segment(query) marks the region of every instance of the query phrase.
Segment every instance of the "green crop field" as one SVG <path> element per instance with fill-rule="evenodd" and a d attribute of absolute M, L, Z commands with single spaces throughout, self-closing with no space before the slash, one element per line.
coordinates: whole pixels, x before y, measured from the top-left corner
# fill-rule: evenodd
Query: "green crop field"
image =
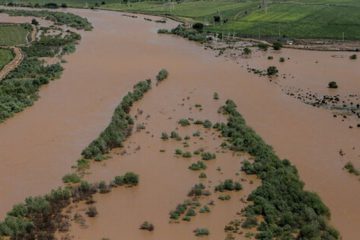
<path fill-rule="evenodd" d="M 0 46 L 13 46 L 26 43 L 26 39 L 27 35 L 29 32 L 25 27 L 24 25 L 5 25 L 0 24 Z"/>
<path fill-rule="evenodd" d="M 13 50 L 7 49 L 0 48 L 0 70 L 14 58 L 14 55 L 12 51 Z"/>
<path fill-rule="evenodd" d="M 65 3 L 69 6 L 80 7 L 97 7 L 105 9 L 134 12 L 140 12 L 161 15 L 169 15 L 195 22 L 199 21 L 207 24 L 207 30 L 210 31 L 226 33 L 237 33 L 238 35 L 252 37 L 273 37 L 302 38 L 316 38 L 339 39 L 356 40 L 360 40 L 360 0 L 354 0 L 268 0 L 267 12 L 261 5 L 262 0 L 199 0 L 201 1 L 188 0 L 176 2 L 162 1 L 145 1 L 127 2 L 119 0 L 64 0 L 60 3 Z M 44 0 L 13 0 L 14 3 L 24 3 L 41 4 L 58 1 Z M 214 24 L 213 18 L 216 14 L 222 18 L 222 23 Z M 3 5 L 11 0 L 0 0 Z"/>

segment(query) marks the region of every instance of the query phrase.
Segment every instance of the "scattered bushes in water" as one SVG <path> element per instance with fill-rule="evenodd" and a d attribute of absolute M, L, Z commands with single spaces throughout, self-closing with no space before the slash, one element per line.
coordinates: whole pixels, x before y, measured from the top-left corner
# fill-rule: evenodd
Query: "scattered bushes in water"
<path fill-rule="evenodd" d="M 350 162 L 349 162 L 344 166 L 344 170 L 345 169 L 350 173 L 355 175 L 358 176 L 360 175 L 360 171 L 354 167 L 354 165 Z"/>
<path fill-rule="evenodd" d="M 252 129 L 247 126 L 245 121 L 237 110 L 234 102 L 228 99 L 222 110 L 228 117 L 227 124 L 221 124 L 221 133 L 227 140 L 230 145 L 230 150 L 247 152 L 254 157 L 254 163 L 248 163 L 247 169 L 251 169 L 252 173 L 257 175 L 263 183 L 247 197 L 253 203 L 246 207 L 244 213 L 247 218 L 255 217 L 261 215 L 264 219 L 259 226 L 256 238 L 261 239 L 339 239 L 339 233 L 328 224 L 328 220 L 330 216 L 329 210 L 316 194 L 304 190 L 304 183 L 300 181 L 296 168 L 290 164 L 289 160 L 280 160 L 271 147 L 264 142 Z"/>
<path fill-rule="evenodd" d="M 334 81 L 332 81 L 328 83 L 328 88 L 334 89 L 338 88 L 338 86 L 336 82 Z"/>
<path fill-rule="evenodd" d="M 62 179 L 64 183 L 79 183 L 81 180 L 80 176 L 79 176 L 75 173 L 71 173 L 73 174 L 66 174 Z"/>
<path fill-rule="evenodd" d="M 207 228 L 198 228 L 194 230 L 195 237 L 196 236 L 200 237 L 203 236 L 207 236 L 211 233 L 210 232 Z"/>
<path fill-rule="evenodd" d="M 278 72 L 278 70 L 276 66 L 271 66 L 267 68 L 267 75 L 269 76 L 273 76 L 277 74 Z"/>
<path fill-rule="evenodd" d="M 208 152 L 204 152 L 201 154 L 202 160 L 211 160 L 216 159 L 216 154 Z"/>
<path fill-rule="evenodd" d="M 139 229 L 143 230 L 152 231 L 154 230 L 154 225 L 151 223 L 146 221 L 142 223 Z"/>
<path fill-rule="evenodd" d="M 201 170 L 205 170 L 207 168 L 205 163 L 204 163 L 201 161 L 197 161 L 196 163 L 192 163 L 189 167 L 190 170 L 196 171 Z M 203 174 L 202 177 L 203 178 L 204 178 Z M 206 175 L 205 176 L 206 178 Z"/>
<path fill-rule="evenodd" d="M 69 218 L 63 214 L 63 210 L 73 202 L 87 201 L 92 202 L 92 195 L 99 191 L 99 184 L 91 184 L 87 182 L 82 182 L 74 186 L 53 190 L 48 194 L 44 196 L 32 197 L 25 199 L 24 203 L 17 204 L 7 214 L 4 221 L 0 222 L 0 238 L 15 240 L 51 239 L 55 239 L 55 233 L 64 227 L 69 225 Z M 86 213 L 89 217 L 94 217 L 97 215 L 97 211 L 95 207 L 90 207 Z"/>
<path fill-rule="evenodd" d="M 92 218 L 97 216 L 98 215 L 98 211 L 97 211 L 96 207 L 92 206 L 90 206 L 87 210 L 86 212 L 87 216 Z"/>
<path fill-rule="evenodd" d="M 215 187 L 215 192 L 220 191 L 218 192 L 231 191 L 238 191 L 242 190 L 242 186 L 239 182 L 235 182 L 231 179 L 226 179 L 226 180 Z"/>
<path fill-rule="evenodd" d="M 156 78 L 158 82 L 165 80 L 168 76 L 169 74 L 167 70 L 165 69 L 161 69 L 157 75 Z"/>
<path fill-rule="evenodd" d="M 200 204 L 198 201 L 187 200 L 182 203 L 183 204 L 178 204 L 175 210 L 171 211 L 170 210 L 169 216 L 170 214 L 170 219 L 174 220 L 178 220 L 182 215 L 185 215 L 184 217 L 183 218 L 184 221 L 189 221 L 191 220 L 191 216 L 195 216 L 196 214 L 196 212 L 190 211 L 190 213 L 188 209 L 192 209 L 193 210 L 201 205 Z M 186 216 L 185 214 L 186 213 L 187 213 Z"/>
<path fill-rule="evenodd" d="M 178 125 L 179 124 L 184 127 L 185 126 L 189 126 L 190 124 L 189 120 L 187 119 L 181 119 L 178 121 Z"/>
<path fill-rule="evenodd" d="M 202 183 L 198 183 L 200 184 L 195 184 L 189 192 L 188 195 L 190 197 L 196 196 L 194 197 L 205 196 L 209 196 L 210 194 L 210 193 Z"/>
<path fill-rule="evenodd" d="M 118 186 L 124 186 L 122 185 L 131 186 L 137 186 L 139 182 L 139 176 L 136 174 L 132 172 L 128 172 L 121 176 L 116 176 L 114 179 L 113 183 Z"/>
<path fill-rule="evenodd" d="M 133 120 L 129 114 L 130 109 L 134 102 L 140 100 L 147 91 L 151 89 L 151 80 L 145 80 L 139 82 L 133 87 L 133 91 L 128 93 L 122 100 L 120 104 L 116 108 L 113 115 L 110 123 L 97 139 L 90 143 L 88 147 L 83 150 L 82 154 L 85 159 L 95 158 L 109 152 L 112 148 L 121 147 L 123 142 L 130 134 L 132 130 L 133 126 Z"/>

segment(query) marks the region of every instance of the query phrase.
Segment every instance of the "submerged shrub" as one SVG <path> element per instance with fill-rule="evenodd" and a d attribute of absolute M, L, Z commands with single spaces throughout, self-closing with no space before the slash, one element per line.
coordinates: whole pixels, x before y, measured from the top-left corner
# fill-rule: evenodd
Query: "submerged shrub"
<path fill-rule="evenodd" d="M 349 162 L 344 166 L 344 170 L 345 169 L 350 173 L 355 175 L 358 176 L 360 175 L 360 171 L 357 169 L 355 167 L 351 162 Z"/>
<path fill-rule="evenodd" d="M 267 75 L 270 76 L 276 75 L 278 72 L 278 70 L 276 66 L 269 66 L 267 69 Z"/>
<path fill-rule="evenodd" d="M 188 168 L 191 170 L 196 171 L 201 170 L 205 170 L 207 168 L 205 163 L 204 163 L 201 161 L 197 161 L 196 163 L 192 163 Z M 204 177 L 203 174 L 202 176 Z M 206 175 L 205 176 L 206 178 Z"/>
<path fill-rule="evenodd" d="M 153 231 L 154 229 L 154 225 L 151 223 L 146 221 L 142 223 L 140 227 L 141 230 Z"/>
<path fill-rule="evenodd" d="M 190 124 L 189 120 L 187 119 L 181 119 L 178 121 L 178 125 L 179 124 L 184 127 L 185 126 L 189 126 Z"/>
<path fill-rule="evenodd" d="M 194 230 L 195 237 L 196 236 L 200 237 L 203 236 L 207 236 L 211 233 L 210 232 L 207 228 L 198 228 Z"/>
<path fill-rule="evenodd" d="M 64 183 L 79 183 L 81 180 L 80 175 L 79 177 L 76 173 L 72 173 L 70 174 L 66 174 L 62 179 Z"/>
<path fill-rule="evenodd" d="M 125 185 L 130 186 L 134 186 L 138 185 L 139 181 L 139 176 L 136 174 L 132 172 L 128 172 L 121 176 L 117 176 L 115 177 L 113 183 L 119 186 Z"/>
<path fill-rule="evenodd" d="M 87 209 L 86 214 L 89 215 L 87 216 L 92 218 L 97 216 L 98 214 L 98 212 L 96 208 L 97 207 L 91 206 Z"/>
<path fill-rule="evenodd" d="M 332 81 L 328 83 L 328 88 L 330 88 L 334 89 L 338 88 L 338 86 L 336 82 L 334 81 Z"/>
<path fill-rule="evenodd" d="M 211 160 L 216 159 L 216 154 L 208 152 L 204 152 L 201 154 L 202 160 Z"/>
<path fill-rule="evenodd" d="M 350 56 L 351 61 L 352 60 L 356 60 L 357 59 L 357 55 L 355 54 L 354 54 Z"/>
<path fill-rule="evenodd" d="M 165 80 L 168 76 L 169 73 L 168 72 L 166 69 L 161 69 L 157 75 L 156 78 L 158 82 Z"/>

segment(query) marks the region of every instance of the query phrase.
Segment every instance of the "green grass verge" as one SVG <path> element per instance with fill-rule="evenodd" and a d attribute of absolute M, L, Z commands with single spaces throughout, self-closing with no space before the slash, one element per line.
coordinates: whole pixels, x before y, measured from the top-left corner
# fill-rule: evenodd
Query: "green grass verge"
<path fill-rule="evenodd" d="M 19 24 L 0 24 L 0 45 L 7 46 L 12 46 L 26 43 L 26 38 L 29 32 L 27 25 Z"/>
<path fill-rule="evenodd" d="M 12 50 L 8 49 L 4 49 L 0 48 L 0 70 L 6 65 L 14 58 L 14 54 Z"/>

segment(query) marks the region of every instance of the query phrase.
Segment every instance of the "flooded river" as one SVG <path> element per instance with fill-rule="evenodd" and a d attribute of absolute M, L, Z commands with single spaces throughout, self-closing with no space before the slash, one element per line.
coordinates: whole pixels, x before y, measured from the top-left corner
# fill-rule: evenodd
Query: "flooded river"
<path fill-rule="evenodd" d="M 238 64 L 221 57 L 215 58 L 213 52 L 203 49 L 200 45 L 174 36 L 157 34 L 157 29 L 176 26 L 174 22 L 164 24 L 145 21 L 143 17 L 131 18 L 115 12 L 80 10 L 69 10 L 87 18 L 94 24 L 94 31 L 81 33 L 82 39 L 75 53 L 66 57 L 65 70 L 62 77 L 41 89 L 39 100 L 31 107 L 0 125 L 0 196 L 0 213 L 1 217 L 16 203 L 31 195 L 43 194 L 60 185 L 62 176 L 68 172 L 79 157 L 83 148 L 100 133 L 109 122 L 114 108 L 137 81 L 152 77 L 163 67 L 171 73 L 169 79 L 151 91 L 136 107 L 144 110 L 145 114 L 149 114 L 148 131 L 158 140 L 161 132 L 175 127 L 174 122 L 180 118 L 190 116 L 187 104 L 203 104 L 205 113 L 199 116 L 217 121 L 216 111 L 219 104 L 227 99 L 233 99 L 250 126 L 254 128 L 276 151 L 280 157 L 289 159 L 298 168 L 301 178 L 306 184 L 306 189 L 317 192 L 331 211 L 333 224 L 346 240 L 357 240 L 360 217 L 360 181 L 342 169 L 345 163 L 350 160 L 360 168 L 360 129 L 351 129 L 332 118 L 326 110 L 314 108 L 286 95 L 272 83 L 248 72 Z M 99 220 L 92 218 L 89 229 L 76 229 L 71 233 L 79 239 L 98 239 L 105 236 L 115 240 L 123 231 L 129 239 L 169 239 L 171 229 L 165 229 L 155 236 L 138 231 L 139 219 L 150 220 L 158 208 L 150 209 L 156 204 L 164 207 L 159 214 L 163 215 L 184 200 L 187 191 L 197 178 L 189 170 L 177 171 L 177 167 L 185 169 L 188 164 L 171 160 L 173 164 L 166 164 L 165 158 L 172 158 L 173 147 L 162 146 L 168 149 L 164 156 L 159 153 L 160 145 L 152 144 L 150 134 L 136 133 L 128 141 L 141 146 L 141 150 L 134 154 L 123 158 L 116 155 L 106 164 L 112 167 L 95 166 L 89 179 L 109 179 L 126 171 L 140 172 L 145 189 L 132 190 L 128 194 L 126 189 L 98 197 Z M 341 59 L 332 57 L 330 53 L 317 52 L 309 54 L 295 50 L 285 50 L 286 55 L 297 65 L 287 67 L 286 71 L 295 68 L 303 75 L 297 75 L 297 81 L 325 82 L 319 69 L 335 79 L 349 79 L 350 87 L 345 81 L 340 83 L 347 89 L 360 93 L 360 84 L 354 73 L 359 71 L 359 63 L 349 64 Z M 152 195 L 152 187 L 171 191 L 171 184 L 175 184 L 185 178 L 184 185 L 167 194 L 157 189 L 153 193 L 163 195 L 164 203 L 145 198 Z M 229 220 L 236 210 L 216 206 L 219 214 L 224 213 L 224 218 L 220 217 L 221 224 Z M 239 159 L 226 155 L 222 158 L 230 160 L 224 166 L 225 171 L 232 171 L 231 166 L 239 170 Z M 323 66 L 329 61 L 336 61 L 336 65 L 344 64 L 345 71 Z M 162 171 L 167 179 L 175 172 L 174 177 L 166 186 L 159 176 Z M 136 209 L 143 204 L 148 208 L 144 217 Z M 320 67 L 301 63 L 305 58 L 309 62 L 319 61 Z M 219 103 L 213 103 L 212 94 L 218 91 L 220 98 Z M 166 217 L 153 221 L 163 227 Z M 216 226 L 216 219 L 209 217 L 208 225 Z M 174 232 L 179 234 L 183 225 L 176 225 Z M 190 97 L 189 102 L 182 106 L 182 99 Z M 339 157 L 340 148 L 345 152 L 345 156 Z M 167 122 L 168 117 L 173 117 L 173 122 Z"/>

